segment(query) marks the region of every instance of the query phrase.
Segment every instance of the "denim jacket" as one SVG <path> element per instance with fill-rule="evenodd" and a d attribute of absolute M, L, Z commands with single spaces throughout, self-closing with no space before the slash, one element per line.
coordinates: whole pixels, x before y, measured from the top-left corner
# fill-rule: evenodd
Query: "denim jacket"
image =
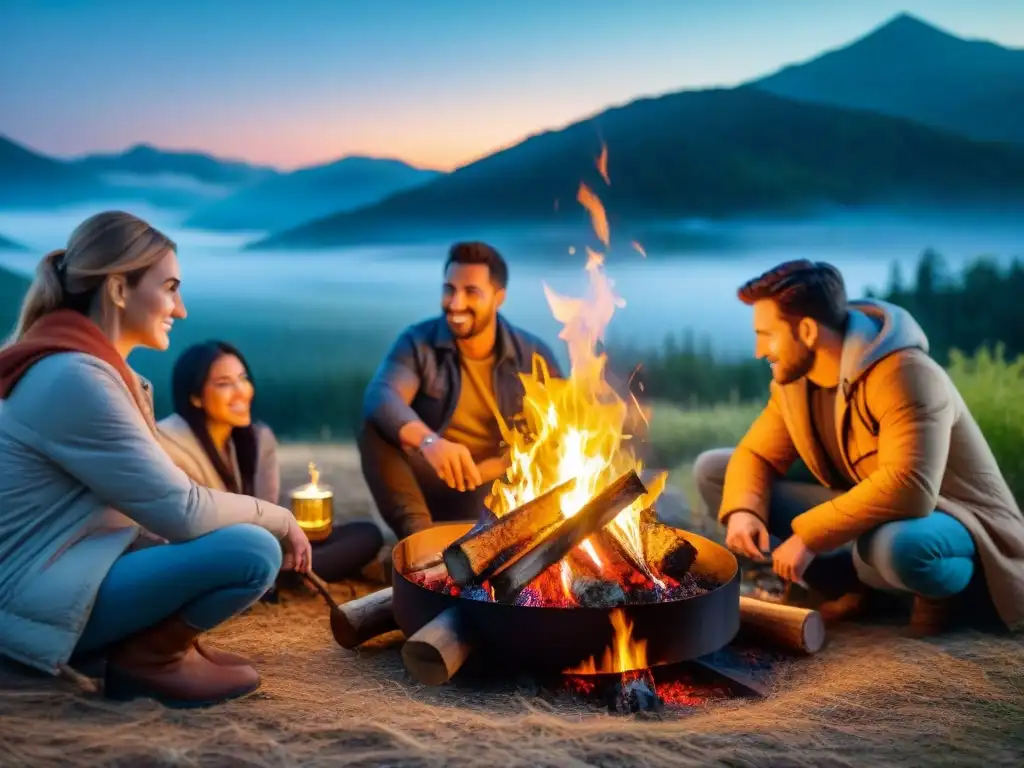
<path fill-rule="evenodd" d="M 411 326 L 402 332 L 377 370 L 365 393 L 363 406 L 364 418 L 378 428 L 385 438 L 398 445 L 400 428 L 411 421 L 421 420 L 431 429 L 440 434 L 447 428 L 459 399 L 461 387 L 461 376 L 455 341 L 444 317 L 439 316 Z M 532 370 L 534 353 L 546 362 L 551 378 L 563 378 L 561 367 L 548 346 L 538 338 L 511 325 L 498 315 L 497 354 L 493 374 L 495 400 L 506 422 L 512 425 L 522 410 L 524 389 L 519 376 Z"/>

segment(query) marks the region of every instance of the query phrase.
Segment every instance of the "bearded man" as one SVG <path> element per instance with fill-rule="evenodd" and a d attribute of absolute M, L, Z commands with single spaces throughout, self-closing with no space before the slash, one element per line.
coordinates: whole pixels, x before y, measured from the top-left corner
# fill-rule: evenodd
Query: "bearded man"
<path fill-rule="evenodd" d="M 440 315 L 409 327 L 401 333 L 368 386 L 364 400 L 364 422 L 358 442 L 363 474 L 382 517 L 400 539 L 440 521 L 479 520 L 486 513 L 484 502 L 494 480 L 502 476 L 509 465 L 502 434 L 522 411 L 524 390 L 520 375 L 531 372 L 535 355 L 540 355 L 552 378 L 564 377 L 552 350 L 538 338 L 510 324 L 498 313 L 505 299 L 509 273 L 506 261 L 493 247 L 481 242 L 460 242 L 451 247 L 445 265 Z"/>
<path fill-rule="evenodd" d="M 907 310 L 881 301 L 848 301 L 842 276 L 831 264 L 801 260 L 784 263 L 741 286 L 739 300 L 752 307 L 756 357 L 770 362 L 773 380 L 767 405 L 736 448 L 708 451 L 695 462 L 696 485 L 710 512 L 726 525 L 726 543 L 733 551 L 756 561 L 771 556 L 774 571 L 789 583 L 803 581 L 848 614 L 861 608 L 872 589 L 913 594 L 911 629 L 919 636 L 945 630 L 971 594 L 987 595 L 1003 623 L 1014 630 L 1024 624 L 1024 518 L 979 427 L 946 371 L 929 357 L 926 335 Z M 799 482 L 785 477 L 799 457 L 813 475 L 813 482 Z"/>

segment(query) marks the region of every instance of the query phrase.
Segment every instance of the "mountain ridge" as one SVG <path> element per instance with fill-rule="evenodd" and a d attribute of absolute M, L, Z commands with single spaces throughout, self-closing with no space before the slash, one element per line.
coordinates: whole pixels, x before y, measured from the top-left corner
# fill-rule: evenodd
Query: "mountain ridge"
<path fill-rule="evenodd" d="M 553 200 L 583 216 L 575 198 L 581 180 L 593 186 L 610 212 L 634 221 L 686 217 L 726 217 L 744 213 L 793 211 L 819 205 L 855 206 L 870 204 L 962 204 L 999 197 L 1024 198 L 1024 148 L 979 143 L 900 118 L 785 99 L 747 85 L 732 89 L 707 89 L 639 99 L 554 131 L 542 132 L 421 187 L 393 195 L 378 204 L 334 215 L 248 245 L 253 250 L 291 245 L 318 246 L 374 240 L 385 230 L 405 225 L 555 223 Z M 604 188 L 594 165 L 599 150 L 598 133 L 608 142 L 612 184 Z"/>
<path fill-rule="evenodd" d="M 962 38 L 906 12 L 896 16 L 845 45 L 830 49 L 802 62 L 787 65 L 770 74 L 744 83 L 783 97 L 836 106 L 867 110 L 913 120 L 980 140 L 1024 143 L 1024 109 L 1007 109 L 1008 104 L 1018 103 L 1024 91 L 1024 49 L 1005 47 L 989 40 Z M 985 84 L 979 100 L 978 83 Z"/>
<path fill-rule="evenodd" d="M 227 197 L 195 211 L 185 221 L 185 226 L 223 230 L 268 230 L 288 228 L 325 215 L 374 203 L 396 192 L 425 183 L 443 174 L 436 170 L 418 167 L 394 158 L 349 155 L 334 161 L 276 176 L 242 189 Z"/>

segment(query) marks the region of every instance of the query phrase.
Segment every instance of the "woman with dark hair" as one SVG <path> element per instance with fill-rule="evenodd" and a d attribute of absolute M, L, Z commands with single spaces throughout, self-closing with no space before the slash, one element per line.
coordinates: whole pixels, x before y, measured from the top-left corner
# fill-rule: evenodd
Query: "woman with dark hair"
<path fill-rule="evenodd" d="M 255 389 L 249 365 L 237 347 L 222 341 L 210 341 L 187 348 L 176 361 L 172 376 L 173 414 L 158 423 L 163 444 L 175 463 L 196 482 L 213 488 L 252 495 L 276 504 L 280 494 L 280 478 L 276 438 L 268 425 L 253 420 L 252 411 Z M 337 581 L 354 576 L 377 556 L 383 543 L 381 531 L 373 521 L 354 521 L 336 527 L 328 539 L 313 544 L 312 569 L 326 581 Z"/>

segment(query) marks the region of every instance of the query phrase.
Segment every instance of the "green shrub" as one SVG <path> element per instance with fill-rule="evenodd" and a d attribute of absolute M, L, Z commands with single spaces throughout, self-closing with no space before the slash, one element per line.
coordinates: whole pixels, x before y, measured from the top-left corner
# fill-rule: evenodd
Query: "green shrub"
<path fill-rule="evenodd" d="M 993 352 L 986 346 L 970 357 L 956 350 L 951 350 L 949 373 L 986 438 L 1007 481 L 1018 500 L 1024 499 L 1024 354 L 1011 362 L 1006 360 L 1003 345 L 998 345 Z"/>
<path fill-rule="evenodd" d="M 763 406 L 759 404 L 719 405 L 713 407 L 696 409 L 683 409 L 668 403 L 656 402 L 652 407 L 648 440 L 650 451 L 650 463 L 655 466 L 674 467 L 683 462 L 691 462 L 701 452 L 709 448 L 734 446 L 749 428 Z"/>

